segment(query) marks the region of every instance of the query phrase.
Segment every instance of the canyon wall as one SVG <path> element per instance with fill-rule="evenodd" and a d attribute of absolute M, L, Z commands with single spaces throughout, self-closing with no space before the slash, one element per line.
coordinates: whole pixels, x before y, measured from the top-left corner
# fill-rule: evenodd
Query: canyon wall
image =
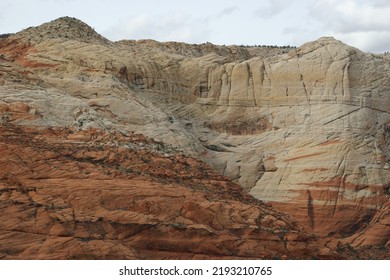
<path fill-rule="evenodd" d="M 271 204 L 277 210 L 287 213 L 303 224 L 307 231 L 323 236 L 334 236 L 345 239 L 354 246 L 373 245 L 389 245 L 390 123 L 390 62 L 381 56 L 364 53 L 333 38 L 324 37 L 296 48 L 217 46 L 210 44 L 192 45 L 173 42 L 162 43 L 150 40 L 110 42 L 93 31 L 90 27 L 75 19 L 63 18 L 37 27 L 25 30 L 0 41 L 1 123 L 31 127 L 65 127 L 81 130 L 96 128 L 106 131 L 132 131 L 148 136 L 182 153 L 206 162 L 220 174 L 239 184 L 253 196 Z"/>

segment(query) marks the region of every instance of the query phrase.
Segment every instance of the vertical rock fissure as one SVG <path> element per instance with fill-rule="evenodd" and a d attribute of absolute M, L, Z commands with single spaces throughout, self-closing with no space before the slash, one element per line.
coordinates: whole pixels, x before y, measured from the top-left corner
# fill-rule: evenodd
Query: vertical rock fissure
<path fill-rule="evenodd" d="M 342 89 L 343 97 L 343 101 L 349 101 L 350 99 L 350 87 L 349 72 L 348 74 L 349 70 L 350 63 L 348 62 L 344 68 L 343 73 L 343 85 Z"/>
<path fill-rule="evenodd" d="M 307 190 L 307 212 L 309 220 L 309 226 L 313 229 L 315 225 L 314 216 L 314 212 L 313 199 L 310 190 Z"/>

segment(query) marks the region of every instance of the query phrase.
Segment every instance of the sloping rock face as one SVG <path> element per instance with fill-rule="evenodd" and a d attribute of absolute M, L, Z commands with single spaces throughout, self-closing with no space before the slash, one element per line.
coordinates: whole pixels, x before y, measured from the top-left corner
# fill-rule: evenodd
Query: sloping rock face
<path fill-rule="evenodd" d="M 111 42 L 97 34 L 84 23 L 72 18 L 62 18 L 35 28 L 31 28 L 0 40 L 0 108 L 2 124 L 32 127 L 57 127 L 84 130 L 97 128 L 106 131 L 135 131 L 206 162 L 220 174 L 239 184 L 255 197 L 271 203 L 275 209 L 288 213 L 304 225 L 307 230 L 323 236 L 342 238 L 355 246 L 377 245 L 389 246 L 390 227 L 388 222 L 390 171 L 390 64 L 387 58 L 367 54 L 331 38 L 323 38 L 296 48 L 243 48 L 235 46 L 222 47 L 210 44 L 192 45 L 171 42 L 161 43 L 149 40 Z"/>
<path fill-rule="evenodd" d="M 0 127 L 0 227 L 0 259 L 153 259 L 168 258 L 194 259 L 213 258 L 304 258 L 321 257 L 316 239 L 307 233 L 290 218 L 273 210 L 244 192 L 241 187 L 216 174 L 209 166 L 192 158 L 181 155 L 170 148 L 138 134 L 109 133 L 96 129 L 79 131 L 61 128 L 48 129 L 9 125 Z"/>

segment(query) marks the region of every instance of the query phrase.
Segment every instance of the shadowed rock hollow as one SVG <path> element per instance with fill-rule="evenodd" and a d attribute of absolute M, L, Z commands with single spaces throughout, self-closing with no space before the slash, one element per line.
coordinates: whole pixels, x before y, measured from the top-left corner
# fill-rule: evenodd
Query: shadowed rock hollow
<path fill-rule="evenodd" d="M 0 117 L 2 136 L 2 223 L 3 257 L 80 258 L 79 248 L 85 248 L 85 258 L 119 258 L 261 257 L 284 256 L 298 258 L 318 255 L 307 232 L 342 241 L 356 247 L 389 246 L 390 118 L 390 63 L 385 57 L 363 53 L 332 38 L 321 38 L 297 48 L 218 46 L 210 44 L 192 45 L 173 42 L 162 43 L 150 40 L 110 42 L 81 21 L 71 18 L 62 18 L 36 27 L 30 28 L 0 40 Z M 157 144 L 137 145 L 124 139 L 132 132 L 152 138 Z M 239 184 L 254 197 L 272 204 L 274 209 L 287 213 L 304 226 L 305 230 L 291 221 L 286 216 L 268 208 L 240 190 Z M 295 231 L 300 250 L 291 249 L 284 235 L 270 231 Z M 35 242 L 34 249 L 18 248 L 12 253 L 13 240 L 23 245 L 26 235 Z M 208 239 L 206 247 L 189 248 L 187 243 Z M 264 227 L 260 218 L 267 215 L 270 210 L 268 231 L 253 229 Z M 55 243 L 63 254 L 57 256 L 50 249 Z M 34 193 L 41 193 L 45 198 L 40 202 L 35 200 Z M 182 207 L 188 207 L 190 218 L 184 218 Z M 274 240 L 275 246 L 267 245 L 261 240 Z M 170 151 L 157 153 L 156 147 Z M 219 178 L 209 183 L 208 176 Z M 132 160 L 122 158 L 128 152 Z M 156 239 L 150 245 L 145 241 Z"/>

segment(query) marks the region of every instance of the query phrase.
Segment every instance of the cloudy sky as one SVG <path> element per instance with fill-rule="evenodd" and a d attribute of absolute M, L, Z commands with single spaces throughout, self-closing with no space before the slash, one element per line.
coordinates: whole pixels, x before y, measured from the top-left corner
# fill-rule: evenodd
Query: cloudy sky
<path fill-rule="evenodd" d="M 198 0 L 194 1 L 178 0 L 0 0 L 0 34 L 17 32 L 30 26 L 35 26 L 62 16 L 70 16 L 78 18 L 95 28 L 97 32 L 112 40 L 129 39 L 154 39 L 160 41 L 181 41 L 193 43 L 211 42 L 217 44 L 238 44 L 251 45 L 255 44 L 280 45 L 298 45 L 325 36 L 332 36 L 348 44 L 370 52 L 379 52 L 390 51 L 390 0 L 234 0 Z"/>

